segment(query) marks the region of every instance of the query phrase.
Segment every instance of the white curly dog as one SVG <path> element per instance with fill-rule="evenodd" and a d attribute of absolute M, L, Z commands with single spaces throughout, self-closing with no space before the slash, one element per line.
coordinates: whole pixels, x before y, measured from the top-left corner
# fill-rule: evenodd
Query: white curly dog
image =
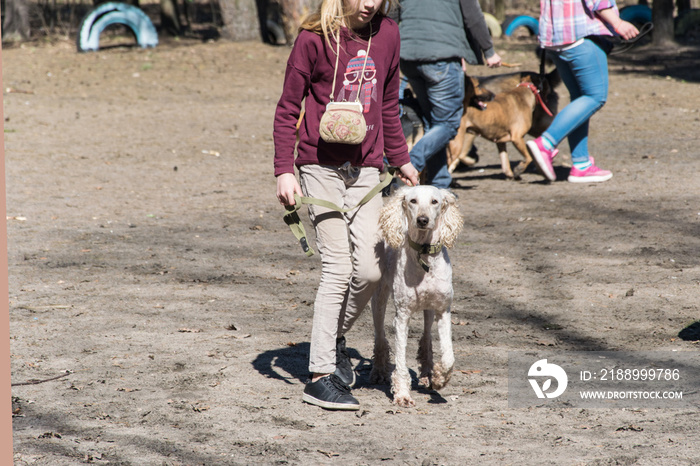
<path fill-rule="evenodd" d="M 381 284 L 372 299 L 372 307 L 375 330 L 374 362 L 370 378 L 371 383 L 389 383 L 390 365 L 389 345 L 384 331 L 384 319 L 388 298 L 393 293 L 396 312 L 394 320 L 395 336 L 395 368 L 391 376 L 391 390 L 394 396 L 393 402 L 403 407 L 413 407 L 415 403 L 410 395 L 411 379 L 406 362 L 406 350 L 410 316 L 417 311 L 424 311 L 424 327 L 417 356 L 420 366 L 419 382 L 427 387 L 439 389 L 445 386 L 451 377 L 454 364 L 454 357 L 452 345 L 450 309 L 453 297 L 452 268 L 446 249 L 453 246 L 463 225 L 463 219 L 457 207 L 455 195 L 445 189 L 439 189 L 432 186 L 401 187 L 389 199 L 381 213 L 380 222 L 384 243 L 380 245 L 383 269 Z M 434 364 L 433 357 L 431 332 L 433 320 L 437 321 L 441 356 L 440 362 Z"/>

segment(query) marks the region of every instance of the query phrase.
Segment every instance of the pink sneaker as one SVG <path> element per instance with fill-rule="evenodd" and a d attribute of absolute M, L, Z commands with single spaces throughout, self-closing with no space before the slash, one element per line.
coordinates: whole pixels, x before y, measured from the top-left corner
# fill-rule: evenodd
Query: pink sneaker
<path fill-rule="evenodd" d="M 612 178 L 613 176 L 612 172 L 607 170 L 603 170 L 595 166 L 593 156 L 590 159 L 592 165 L 584 170 L 580 170 L 575 167 L 571 168 L 568 178 L 568 182 L 577 183 L 603 182 Z"/>
<path fill-rule="evenodd" d="M 550 181 L 556 180 L 556 175 L 552 163 L 552 161 L 558 153 L 558 149 L 551 150 L 547 150 L 542 143 L 542 138 L 539 137 L 526 143 L 527 148 L 530 154 L 533 158 L 546 178 Z"/>

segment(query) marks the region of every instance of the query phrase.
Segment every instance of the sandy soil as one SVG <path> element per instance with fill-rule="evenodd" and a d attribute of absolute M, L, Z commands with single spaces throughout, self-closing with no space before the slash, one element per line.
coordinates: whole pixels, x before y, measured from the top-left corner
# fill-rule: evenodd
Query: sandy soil
<path fill-rule="evenodd" d="M 508 408 L 507 359 L 510 351 L 647 350 L 698 351 L 697 337 L 680 337 L 698 326 L 700 281 L 699 128 L 700 93 L 697 49 L 640 50 L 612 59 L 610 101 L 592 122 L 591 147 L 599 165 L 616 173 L 612 181 L 594 187 L 545 182 L 533 171 L 516 183 L 502 178 L 495 146 L 481 139 L 477 167 L 456 173 L 456 188 L 467 227 L 451 255 L 455 268 L 454 338 L 457 370 L 450 384 L 438 393 L 415 386 L 416 409 L 392 407 L 388 387 L 368 384 L 372 342 L 371 316 L 365 312 L 347 339 L 361 379 L 355 393 L 363 406 L 358 413 L 328 412 L 302 403 L 313 302 L 320 271 L 318 256 L 306 258 L 282 221 L 272 175 L 272 115 L 280 92 L 288 49 L 255 43 L 197 42 L 183 40 L 144 50 L 118 46 L 78 55 L 73 43 L 33 44 L 3 50 L 15 463 L 43 465 L 104 464 L 145 465 L 324 464 L 642 464 L 698 464 L 697 409 L 652 409 Z M 536 71 L 533 42 L 496 42 L 506 61 Z M 413 320 L 408 350 L 413 355 L 422 322 Z M 564 143 L 558 174 L 565 178 L 568 149 Z M 473 74 L 489 74 L 482 66 Z"/>

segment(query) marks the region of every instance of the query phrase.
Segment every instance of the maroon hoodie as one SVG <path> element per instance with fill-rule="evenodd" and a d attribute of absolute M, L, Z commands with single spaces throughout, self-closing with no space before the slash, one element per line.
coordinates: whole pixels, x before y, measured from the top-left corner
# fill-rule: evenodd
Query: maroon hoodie
<path fill-rule="evenodd" d="M 398 93 L 399 89 L 399 53 L 400 43 L 398 26 L 389 18 L 378 15 L 372 21 L 372 39 L 361 89 L 358 84 L 367 49 L 370 27 L 355 33 L 343 27 L 340 34 L 340 52 L 334 96 L 336 102 L 355 101 L 357 93 L 363 106 L 367 129 L 365 140 L 359 145 L 327 143 L 318 136 L 320 119 L 330 98 L 336 55 L 336 43 L 331 38 L 331 47 L 323 36 L 304 30 L 297 37 L 287 63 L 283 92 L 277 105 L 274 122 L 274 141 L 275 145 L 274 174 L 294 173 L 294 165 L 316 164 L 340 166 L 349 161 L 354 166 L 383 168 L 384 154 L 392 166 L 401 166 L 411 161 L 399 119 Z M 295 162 L 296 126 L 304 100 L 305 115 L 299 128 L 298 155 Z"/>

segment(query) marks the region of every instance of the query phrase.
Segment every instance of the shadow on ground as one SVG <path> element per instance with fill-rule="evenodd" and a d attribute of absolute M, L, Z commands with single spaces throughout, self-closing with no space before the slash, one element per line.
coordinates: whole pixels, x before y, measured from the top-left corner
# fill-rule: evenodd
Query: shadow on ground
<path fill-rule="evenodd" d="M 678 337 L 685 341 L 700 341 L 700 321 L 697 321 L 689 325 L 679 332 Z"/>

